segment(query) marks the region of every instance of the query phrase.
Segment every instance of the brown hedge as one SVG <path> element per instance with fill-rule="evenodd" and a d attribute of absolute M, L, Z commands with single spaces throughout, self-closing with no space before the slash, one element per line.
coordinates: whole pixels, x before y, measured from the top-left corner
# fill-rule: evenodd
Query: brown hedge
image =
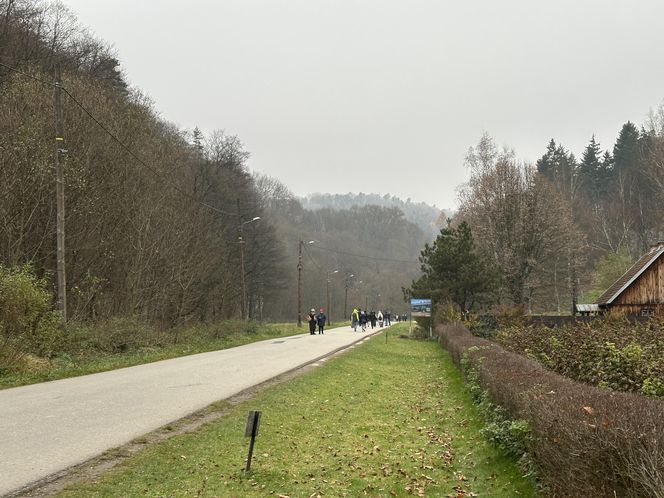
<path fill-rule="evenodd" d="M 508 352 L 495 343 L 473 336 L 463 325 L 444 325 L 437 328 L 442 346 L 449 351 L 458 366 L 465 352 L 472 366 L 478 370 L 482 387 L 488 391 L 494 403 L 505 408 L 512 418 L 528 420 L 533 436 L 529 453 L 537 467 L 545 488 L 550 496 L 627 497 L 649 497 L 664 498 L 664 401 L 630 393 L 620 393 L 579 383 L 548 370 L 537 362 L 515 353 Z"/>

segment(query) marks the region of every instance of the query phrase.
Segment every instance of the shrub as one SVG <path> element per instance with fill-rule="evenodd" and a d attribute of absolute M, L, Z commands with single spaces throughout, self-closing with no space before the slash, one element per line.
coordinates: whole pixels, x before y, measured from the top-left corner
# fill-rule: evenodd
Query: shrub
<path fill-rule="evenodd" d="M 52 309 L 50 293 L 46 289 L 46 281 L 35 276 L 29 266 L 10 268 L 0 266 L 0 372 L 15 369 L 25 355 L 29 353 L 48 358 L 53 354 L 62 335 L 60 327 L 60 314 Z"/>
<path fill-rule="evenodd" d="M 486 315 L 471 316 L 464 322 L 473 335 L 488 339 L 493 339 L 498 331 L 499 324 L 496 317 L 491 314 L 484 314 Z"/>
<path fill-rule="evenodd" d="M 465 353 L 467 366 L 476 369 L 478 383 L 494 403 L 502 408 L 511 420 L 526 420 L 533 437 L 527 441 L 528 453 L 536 465 L 538 474 L 551 496 L 636 497 L 664 497 L 664 420 L 661 416 L 664 410 L 664 401 L 634 394 L 615 392 L 575 382 L 551 371 L 532 359 L 505 350 L 497 344 L 471 335 L 464 326 L 439 326 L 438 331 L 442 343 L 459 366 Z M 496 432 L 499 428 L 487 428 L 488 433 Z"/>
<path fill-rule="evenodd" d="M 645 323 L 631 323 L 623 318 L 610 317 L 589 322 L 574 322 L 551 328 L 538 324 L 523 324 L 504 327 L 495 335 L 495 339 L 508 350 L 522 354 L 538 361 L 550 369 L 575 380 L 620 391 L 637 392 L 654 396 L 664 396 L 662 385 L 664 378 L 664 327 L 662 322 L 653 320 Z"/>
<path fill-rule="evenodd" d="M 527 443 L 531 437 L 527 420 L 512 420 L 505 409 L 493 403 L 487 390 L 482 387 L 478 370 L 468 358 L 468 353 L 475 353 L 481 349 L 474 346 L 469 348 L 467 352 L 463 354 L 460 364 L 464 374 L 474 403 L 478 406 L 486 425 L 481 431 L 482 435 L 508 455 L 518 458 L 524 463 L 530 461 L 527 452 Z"/>
<path fill-rule="evenodd" d="M 155 326 L 135 317 L 118 317 L 90 324 L 73 324 L 69 326 L 67 344 L 63 349 L 70 353 L 78 354 L 83 353 L 119 353 L 135 351 L 145 348 L 163 346 L 169 342 L 168 335 Z"/>

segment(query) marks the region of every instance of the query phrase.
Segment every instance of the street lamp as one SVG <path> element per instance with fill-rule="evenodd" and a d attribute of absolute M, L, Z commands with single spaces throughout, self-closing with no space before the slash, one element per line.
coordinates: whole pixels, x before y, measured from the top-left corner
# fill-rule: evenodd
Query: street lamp
<path fill-rule="evenodd" d="M 299 241 L 299 246 L 298 263 L 297 267 L 298 271 L 297 290 L 297 326 L 300 327 L 302 326 L 301 315 L 301 273 L 303 265 L 302 264 L 302 255 L 305 242 L 302 240 Z M 316 241 L 311 240 L 305 243 L 308 244 L 312 244 Z"/>
<path fill-rule="evenodd" d="M 354 273 L 349 275 L 348 274 L 345 280 L 345 289 L 344 310 L 344 319 L 348 318 L 347 310 L 347 306 L 348 290 L 350 286 L 350 279 L 354 277 L 355 277 Z"/>
<path fill-rule="evenodd" d="M 364 283 L 363 280 L 359 280 L 361 281 L 357 281 L 354 287 L 355 290 L 358 290 L 358 287 L 362 285 Z M 359 301 L 360 299 L 360 293 L 358 292 L 356 296 L 356 300 Z M 356 303 L 356 305 L 359 305 L 361 303 Z M 361 309 L 361 304 L 360 307 Z"/>
<path fill-rule="evenodd" d="M 327 300 L 328 325 L 332 325 L 331 318 L 332 312 L 331 314 L 330 305 L 330 293 L 329 289 L 330 279 L 330 275 L 338 273 L 339 269 L 334 269 L 336 270 L 327 270 L 326 286 Z"/>
<path fill-rule="evenodd" d="M 241 223 L 237 226 L 239 233 L 238 238 L 238 242 L 240 246 L 240 253 L 241 275 L 242 291 L 241 312 L 242 318 L 244 321 L 247 317 L 246 310 L 246 288 L 245 277 L 244 254 L 244 244 L 243 231 L 244 225 L 257 221 L 261 219 L 258 215 L 250 220 Z"/>

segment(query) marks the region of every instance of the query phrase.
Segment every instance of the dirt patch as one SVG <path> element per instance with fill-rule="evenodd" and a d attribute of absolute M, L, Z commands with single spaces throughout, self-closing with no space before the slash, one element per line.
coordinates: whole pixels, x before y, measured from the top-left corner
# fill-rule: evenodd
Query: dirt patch
<path fill-rule="evenodd" d="M 230 397 L 212 404 L 207 407 L 140 437 L 124 445 L 109 450 L 98 456 L 87 461 L 54 474 L 4 496 L 4 498 L 37 498 L 54 496 L 68 486 L 81 481 L 93 481 L 108 471 L 132 456 L 148 447 L 159 443 L 178 435 L 192 433 L 205 424 L 212 422 L 228 414 L 235 405 L 251 399 L 262 390 L 275 385 L 283 383 L 308 372 L 323 364 L 327 359 L 338 355 L 373 336 L 376 332 L 364 336 L 357 341 L 266 381 L 239 392 Z"/>

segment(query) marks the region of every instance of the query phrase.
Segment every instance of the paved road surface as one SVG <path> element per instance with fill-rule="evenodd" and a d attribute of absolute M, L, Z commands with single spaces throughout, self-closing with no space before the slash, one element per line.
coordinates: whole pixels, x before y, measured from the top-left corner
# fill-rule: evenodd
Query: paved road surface
<path fill-rule="evenodd" d="M 317 336 L 306 334 L 279 339 L 272 339 L 225 350 L 194 355 L 96 374 L 4 390 L 0 391 L 0 496 L 4 495 L 91 458 L 207 406 L 361 339 L 367 335 L 345 327 Z"/>

